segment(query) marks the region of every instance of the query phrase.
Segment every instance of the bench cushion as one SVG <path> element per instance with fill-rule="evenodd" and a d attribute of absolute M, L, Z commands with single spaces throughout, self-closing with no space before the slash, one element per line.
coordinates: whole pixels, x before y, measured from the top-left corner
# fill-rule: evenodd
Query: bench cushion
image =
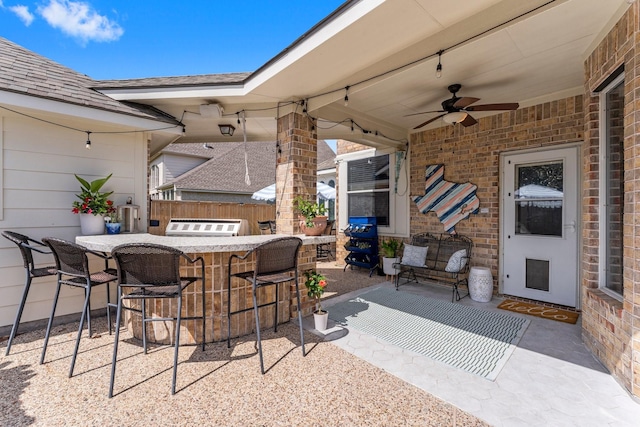
<path fill-rule="evenodd" d="M 449 259 L 445 269 L 446 272 L 454 273 L 458 273 L 463 269 L 466 264 L 467 260 L 467 256 L 466 249 L 462 249 L 453 253 Z"/>
<path fill-rule="evenodd" d="M 417 246 L 406 244 L 404 246 L 403 256 L 401 262 L 404 265 L 419 267 L 425 267 L 425 262 L 428 250 L 428 246 Z"/>

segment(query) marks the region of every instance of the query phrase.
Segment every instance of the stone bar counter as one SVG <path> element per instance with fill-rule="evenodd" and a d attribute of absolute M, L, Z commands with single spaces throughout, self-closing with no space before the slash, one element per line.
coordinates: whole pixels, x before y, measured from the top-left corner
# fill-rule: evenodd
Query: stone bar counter
<path fill-rule="evenodd" d="M 189 237 L 163 236 L 142 233 L 132 234 L 77 236 L 75 242 L 92 250 L 109 253 L 117 245 L 132 243 L 150 243 L 168 246 L 181 250 L 193 259 L 201 255 L 205 263 L 205 309 L 206 313 L 205 342 L 215 342 L 227 339 L 228 287 L 228 261 L 231 254 L 243 255 L 248 251 L 272 239 L 287 236 L 278 234 L 225 237 Z M 316 266 L 316 244 L 335 242 L 335 235 L 312 236 L 295 235 L 303 240 L 298 259 L 299 283 L 303 315 L 310 314 L 313 308 L 305 290 L 303 272 Z M 278 322 L 283 323 L 297 318 L 294 281 L 279 285 Z M 231 299 L 232 309 L 253 307 L 251 283 L 233 277 Z M 151 342 L 166 344 L 171 343 L 174 336 L 174 322 L 159 321 L 148 324 L 147 335 Z M 183 301 L 183 316 L 194 316 L 201 315 L 200 281 L 185 290 Z M 256 327 L 253 310 L 232 316 L 232 337 L 236 337 L 251 334 Z M 151 317 L 175 317 L 176 302 L 168 299 L 158 299 L 147 303 L 147 315 Z M 201 320 L 184 320 L 181 329 L 181 343 L 190 344 L 199 342 L 201 334 Z M 141 317 L 125 309 L 125 322 L 136 338 L 142 338 Z M 274 306 L 260 308 L 261 329 L 273 327 Z M 234 260 L 233 268 L 242 271 L 253 270 L 255 259 L 251 256 L 243 261 Z M 258 289 L 259 301 L 272 301 L 275 296 L 275 286 Z M 187 276 L 199 276 L 198 264 L 192 265 L 181 264 L 181 274 Z"/>

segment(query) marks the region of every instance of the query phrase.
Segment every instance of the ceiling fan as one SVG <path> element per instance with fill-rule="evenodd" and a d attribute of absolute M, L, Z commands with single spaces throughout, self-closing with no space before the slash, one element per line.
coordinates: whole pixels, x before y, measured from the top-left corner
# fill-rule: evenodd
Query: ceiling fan
<path fill-rule="evenodd" d="M 456 94 L 461 88 L 462 84 L 453 84 L 448 87 L 448 91 L 452 93 L 452 97 L 441 102 L 442 110 L 429 111 L 411 114 L 404 117 L 423 114 L 434 113 L 443 113 L 428 120 L 413 128 L 418 129 L 441 118 L 446 122 L 451 124 L 458 123 L 466 127 L 476 124 L 477 120 L 472 117 L 468 112 L 473 111 L 502 111 L 515 110 L 519 107 L 519 103 L 502 103 L 486 104 L 474 106 L 470 105 L 480 100 L 479 98 L 467 97 L 457 97 Z"/>

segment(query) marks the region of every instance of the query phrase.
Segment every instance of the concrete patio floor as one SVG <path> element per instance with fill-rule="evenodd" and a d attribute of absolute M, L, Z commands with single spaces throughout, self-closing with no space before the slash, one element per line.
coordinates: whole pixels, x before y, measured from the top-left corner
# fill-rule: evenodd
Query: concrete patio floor
<path fill-rule="evenodd" d="M 478 303 L 467 297 L 456 303 L 528 318 L 530 323 L 522 339 L 495 381 L 485 379 L 398 347 L 354 329 L 346 329 L 340 326 L 327 335 L 321 334 L 326 340 L 413 385 L 495 426 L 640 426 L 640 403 L 622 388 L 606 370 L 587 350 L 581 340 L 580 320 L 574 325 L 506 311 L 496 308 L 502 300 L 494 297 L 490 303 Z M 408 284 L 401 286 L 399 291 L 427 297 L 451 301 L 451 287 L 432 284 L 422 285 Z M 332 305 L 358 295 L 361 289 L 329 299 L 323 306 L 330 311 Z M 312 320 L 306 318 L 307 328 L 313 329 Z M 394 288 L 388 281 L 378 286 Z"/>

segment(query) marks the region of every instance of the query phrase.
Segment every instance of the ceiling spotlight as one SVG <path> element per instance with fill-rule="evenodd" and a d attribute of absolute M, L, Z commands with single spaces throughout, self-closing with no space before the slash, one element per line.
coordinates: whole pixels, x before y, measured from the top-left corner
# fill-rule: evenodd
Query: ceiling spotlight
<path fill-rule="evenodd" d="M 449 113 L 443 116 L 443 121 L 450 124 L 460 123 L 466 119 L 468 115 L 469 114 L 463 111 L 457 111 L 459 112 L 455 112 Z"/>
<path fill-rule="evenodd" d="M 235 127 L 229 124 L 218 124 L 219 128 L 222 135 L 227 136 L 233 136 L 234 130 L 235 132 Z"/>
<path fill-rule="evenodd" d="M 224 111 L 224 108 L 220 104 L 214 103 L 212 104 L 203 104 L 199 106 L 200 114 L 202 117 L 209 118 L 221 118 Z"/>

